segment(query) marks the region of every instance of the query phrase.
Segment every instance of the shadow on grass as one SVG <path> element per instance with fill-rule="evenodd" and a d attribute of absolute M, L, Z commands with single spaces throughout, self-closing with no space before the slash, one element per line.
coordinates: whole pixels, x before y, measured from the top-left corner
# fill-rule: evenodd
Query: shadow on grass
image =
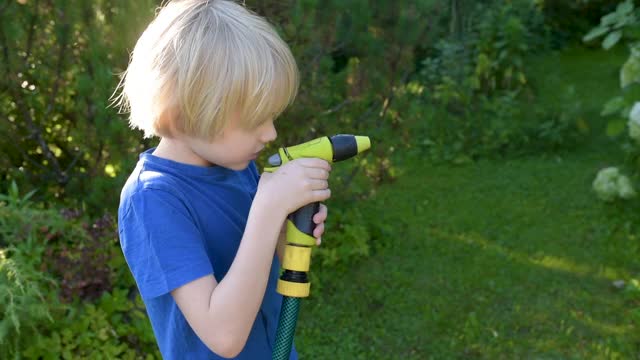
<path fill-rule="evenodd" d="M 424 250 L 435 250 L 429 257 L 431 275 L 421 283 L 426 286 L 426 307 L 434 306 L 438 315 L 426 314 L 425 321 L 435 321 L 435 329 L 425 323 L 425 331 L 436 331 L 424 337 L 424 355 L 437 358 L 439 354 L 475 358 L 508 358 L 512 356 L 559 356 L 566 357 L 601 356 L 607 352 L 630 356 L 637 353 L 640 340 L 634 326 L 628 319 L 622 296 L 612 287 L 612 281 L 627 272 L 623 269 L 576 262 L 571 258 L 545 254 L 530 255 L 497 244 L 475 233 L 455 233 L 430 227 L 425 243 L 429 244 Z M 442 342 L 450 344 L 443 348 Z"/>

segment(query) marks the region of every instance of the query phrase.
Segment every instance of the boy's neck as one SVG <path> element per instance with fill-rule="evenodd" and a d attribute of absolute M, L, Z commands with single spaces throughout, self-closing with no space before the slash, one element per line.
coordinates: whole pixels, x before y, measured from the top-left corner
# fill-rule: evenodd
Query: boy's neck
<path fill-rule="evenodd" d="M 194 153 L 189 146 L 179 139 L 163 137 L 152 154 L 158 157 L 186 164 L 200 166 L 214 166 L 214 165 Z"/>

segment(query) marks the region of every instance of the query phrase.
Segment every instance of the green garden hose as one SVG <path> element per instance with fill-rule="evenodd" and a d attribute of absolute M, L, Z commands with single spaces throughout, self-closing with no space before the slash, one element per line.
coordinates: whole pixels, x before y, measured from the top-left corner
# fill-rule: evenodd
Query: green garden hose
<path fill-rule="evenodd" d="M 291 352 L 297 321 L 300 303 L 300 298 L 284 296 L 283 299 L 279 321 L 275 345 L 273 351 L 272 360 L 288 360 Z"/>

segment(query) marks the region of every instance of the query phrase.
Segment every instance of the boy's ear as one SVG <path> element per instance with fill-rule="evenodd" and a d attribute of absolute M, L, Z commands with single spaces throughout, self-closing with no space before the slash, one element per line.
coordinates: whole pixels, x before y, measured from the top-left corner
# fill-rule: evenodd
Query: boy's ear
<path fill-rule="evenodd" d="M 174 107 L 167 107 L 160 115 L 157 120 L 154 124 L 154 129 L 159 136 L 171 138 L 182 132 L 183 127 L 182 122 L 179 111 Z"/>

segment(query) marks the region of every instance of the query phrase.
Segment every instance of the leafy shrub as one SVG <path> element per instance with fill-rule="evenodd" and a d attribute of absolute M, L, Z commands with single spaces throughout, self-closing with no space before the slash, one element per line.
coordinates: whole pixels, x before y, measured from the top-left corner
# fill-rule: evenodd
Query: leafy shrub
<path fill-rule="evenodd" d="M 604 106 L 601 115 L 610 117 L 606 132 L 610 137 L 619 138 L 628 130 L 625 137 L 621 139 L 623 149 L 626 155 L 627 165 L 632 175 L 628 177 L 617 167 L 609 167 L 599 171 L 593 183 L 593 187 L 598 197 L 603 201 L 612 202 L 616 200 L 628 200 L 636 197 L 636 191 L 634 187 L 640 168 L 640 129 L 638 125 L 640 121 L 640 101 L 638 101 L 638 89 L 640 85 L 640 8 L 637 8 L 632 0 L 626 0 L 618 3 L 616 7 L 609 13 L 601 17 L 600 23 L 583 36 L 583 42 L 589 42 L 600 38 L 602 48 L 608 50 L 621 43 L 628 43 L 630 51 L 629 57 L 620 70 L 619 74 L 621 93 L 607 101 Z M 630 318 L 635 325 L 640 324 L 640 310 L 638 282 L 635 278 L 625 287 L 625 294 L 630 300 Z M 637 211 L 630 211 L 625 213 L 615 215 L 626 218 L 630 218 L 629 222 L 637 222 Z M 637 206 L 637 200 L 632 204 Z"/>
<path fill-rule="evenodd" d="M 115 223 L 110 215 L 105 215 L 94 222 L 89 222 L 81 217 L 81 211 L 65 209 L 58 211 L 51 209 L 41 209 L 28 205 L 17 206 L 5 203 L 0 209 L 0 244 L 7 244 L 14 247 L 32 247 L 33 261 L 39 261 L 33 265 L 40 271 L 53 275 L 60 285 L 61 298 L 67 302 L 74 298 L 94 299 L 112 288 L 113 272 L 109 267 L 111 261 L 121 255 L 116 239 Z"/>
<path fill-rule="evenodd" d="M 627 156 L 627 160 L 633 176 L 637 175 L 640 164 L 640 144 L 638 140 L 640 133 L 638 125 L 640 121 L 640 103 L 638 99 L 640 88 L 640 8 L 637 8 L 631 0 L 626 0 L 619 3 L 612 12 L 605 15 L 600 19 L 600 23 L 583 36 L 583 41 L 590 42 L 599 39 L 603 49 L 608 50 L 621 43 L 627 43 L 630 51 L 628 59 L 621 68 L 619 74 L 621 93 L 611 98 L 604 104 L 601 115 L 609 118 L 606 130 L 607 135 L 621 140 L 621 146 Z M 622 137 L 625 132 L 627 136 Z"/>
<path fill-rule="evenodd" d="M 451 87 L 451 82 L 461 87 L 467 88 L 474 93 L 481 93 L 488 96 L 500 90 L 516 91 L 525 87 L 527 83 L 524 59 L 530 52 L 546 48 L 547 36 L 542 15 L 530 2 L 510 2 L 505 4 L 498 3 L 489 5 L 477 4 L 468 17 L 470 24 L 462 35 L 445 38 L 437 43 L 432 49 L 429 56 L 424 59 L 421 74 L 426 85 L 437 93 L 433 96 L 438 97 L 438 86 Z"/>
<path fill-rule="evenodd" d="M 140 19 L 148 19 L 153 13 L 154 1 L 118 1 L 105 3 L 69 0 L 52 2 L 26 1 L 8 1 L 0 11 L 0 99 L 1 124 L 0 156 L 0 187 L 4 187 L 14 180 L 28 188 L 39 187 L 39 199 L 89 204 L 89 212 L 104 206 L 114 207 L 118 197 L 106 196 L 118 183 L 124 181 L 125 170 L 135 160 L 128 157 L 128 153 L 138 151 L 142 145 L 136 136 L 108 105 L 108 99 L 117 82 L 116 73 L 120 64 L 126 64 L 128 54 L 126 50 L 139 29 Z"/>
<path fill-rule="evenodd" d="M 339 265 L 344 266 L 369 256 L 370 248 L 370 234 L 367 225 L 361 214 L 355 207 L 345 211 L 342 207 L 337 207 L 331 214 L 332 219 L 330 223 L 332 230 L 328 236 L 335 241 L 328 241 L 322 246 L 315 250 L 317 258 L 320 262 L 321 266 L 335 267 Z"/>
<path fill-rule="evenodd" d="M 130 298 L 127 291 L 123 289 L 117 289 L 110 293 L 104 293 L 96 304 L 89 302 L 82 303 L 72 308 L 44 331 L 34 338 L 23 350 L 22 355 L 28 359 L 56 358 L 77 359 L 161 359 L 140 297 Z"/>
<path fill-rule="evenodd" d="M 602 43 L 602 47 L 606 50 L 612 47 L 626 35 L 632 38 L 637 38 L 638 34 L 636 31 L 637 25 L 637 12 L 632 0 L 627 0 L 618 4 L 615 10 L 600 19 L 600 24 L 588 32 L 582 39 L 587 42 L 606 34 Z"/>
<path fill-rule="evenodd" d="M 455 94 L 459 91 L 467 91 L 468 99 L 464 106 L 442 107 L 429 96 L 424 96 L 416 100 L 431 105 L 419 115 L 426 119 L 417 126 L 416 131 L 423 135 L 423 139 L 418 143 L 428 158 L 434 161 L 446 161 L 458 163 L 464 163 L 480 157 L 505 156 L 515 156 L 536 153 L 555 152 L 573 147 L 579 143 L 589 131 L 584 119 L 580 118 L 580 105 L 571 88 L 560 95 L 567 100 L 556 107 L 541 107 L 530 104 L 519 98 L 519 93 L 514 91 L 504 91 L 497 95 L 490 96 L 475 94 L 452 85 L 450 93 Z M 457 99 L 465 95 L 455 95 Z"/>
<path fill-rule="evenodd" d="M 432 160 L 462 163 L 483 156 L 516 155 L 526 153 L 556 151 L 573 146 L 589 128 L 579 116 L 580 108 L 573 89 L 569 88 L 560 95 L 567 100 L 558 108 L 536 107 L 534 92 L 529 83 L 525 60 L 533 52 L 547 49 L 548 36 L 542 14 L 531 2 L 515 2 L 500 5 L 478 5 L 473 12 L 471 23 L 463 37 L 443 40 L 434 49 L 433 54 L 425 59 L 418 79 L 420 86 L 425 88 L 413 99 L 429 110 L 417 110 L 415 117 L 425 119 L 417 130 L 424 136 L 419 144 Z"/>
<path fill-rule="evenodd" d="M 545 41 L 539 39 L 546 39 L 541 13 L 535 7 L 524 4 L 518 6 L 508 3 L 502 6 L 478 8 L 479 20 L 471 35 L 473 39 L 472 44 L 474 61 L 474 70 L 471 77 L 472 85 L 483 93 L 489 95 L 498 90 L 519 90 L 527 83 L 527 77 L 525 73 L 525 56 L 532 50 L 536 50 L 544 46 Z"/>
<path fill-rule="evenodd" d="M 39 208 L 28 199 L 33 193 L 21 197 L 14 182 L 8 193 L 0 196 L 0 310 L 4 315 L 0 321 L 0 343 L 10 356 L 32 358 L 139 358 L 157 351 L 153 335 L 142 304 L 115 239 L 115 225 L 108 215 L 93 221 L 87 221 L 81 211 L 65 209 L 61 210 Z"/>
<path fill-rule="evenodd" d="M 638 92 L 640 84 L 640 8 L 636 8 L 633 1 L 627 0 L 619 3 L 615 10 L 601 18 L 600 24 L 589 31 L 583 38 L 583 42 L 591 42 L 600 38 L 603 49 L 608 50 L 620 43 L 625 42 L 629 44 L 630 56 L 620 70 L 620 80 L 621 94 L 613 97 L 607 101 L 603 107 L 601 115 L 610 117 L 607 128 L 607 135 L 614 137 L 620 135 L 624 132 L 630 116 L 633 104 L 637 102 Z"/>
<path fill-rule="evenodd" d="M 640 280 L 636 279 L 631 279 L 626 285 L 623 292 L 624 296 L 630 304 L 632 308 L 631 313 L 630 319 L 635 326 L 640 326 Z"/>
<path fill-rule="evenodd" d="M 48 275 L 39 271 L 34 263 L 34 259 L 38 259 L 43 253 L 42 248 L 36 246 L 32 243 L 25 243 L 17 247 L 0 248 L 0 313 L 4 314 L 0 320 L 0 345 L 7 354 L 16 353 L 36 334 L 44 327 L 51 325 L 54 321 L 53 314 L 64 307 L 58 302 L 55 292 L 55 281 Z"/>
<path fill-rule="evenodd" d="M 21 197 L 17 186 L 14 182 L 5 194 L 0 195 L 0 311 L 3 315 L 0 321 L 0 344 L 10 352 L 17 352 L 24 344 L 24 339 L 29 339 L 32 334 L 37 333 L 43 324 L 54 322 L 52 312 L 63 309 L 56 296 L 57 284 L 51 276 L 40 271 L 40 263 L 46 247 L 37 239 L 37 231 L 32 221 L 45 220 L 53 213 L 45 211 L 37 215 L 30 209 L 29 199 L 35 192 L 31 192 Z"/>
<path fill-rule="evenodd" d="M 11 1 L 0 10 L 0 75 L 0 115 L 10 121 L 0 123 L 0 131 L 6 135 L 0 142 L 0 152 L 8 156 L 0 158 L 0 186 L 5 186 L 14 180 L 26 188 L 39 187 L 38 200 L 49 202 L 63 202 L 70 207 L 83 207 L 90 216 L 101 216 L 105 208 L 115 211 L 118 197 L 112 192 L 123 184 L 140 151 L 154 145 L 154 141 L 143 140 L 139 133 L 130 131 L 124 116 L 108 106 L 108 100 L 118 81 L 116 74 L 124 70 L 136 39 L 160 2 L 155 0 L 137 1 L 86 2 L 70 0 L 61 2 Z M 417 48 L 430 44 L 439 32 L 440 19 L 445 16 L 446 6 L 429 0 L 385 2 L 351 1 L 300 1 L 284 7 L 280 1 L 247 1 L 248 7 L 267 17 L 290 45 L 302 71 L 302 85 L 296 104 L 277 122 L 280 136 L 277 145 L 293 144 L 321 135 L 339 133 L 368 133 L 386 121 L 384 108 L 393 102 L 393 88 L 402 84 L 413 70 Z"/>
<path fill-rule="evenodd" d="M 64 240 L 65 235 L 58 231 L 52 232 L 45 227 L 41 228 L 50 243 L 57 239 L 57 245 L 48 247 L 45 253 L 47 259 L 42 265 L 42 270 L 54 274 L 60 281 L 61 289 L 61 298 L 68 302 L 75 298 L 92 300 L 98 298 L 103 292 L 111 290 L 114 279 L 113 271 L 110 266 L 114 259 L 122 255 L 116 241 L 117 237 L 114 220 L 110 215 L 106 214 L 90 225 L 85 222 L 81 222 L 81 226 L 89 237 Z M 78 221 L 81 212 L 64 209 L 62 213 L 63 218 L 69 222 Z"/>
<path fill-rule="evenodd" d="M 592 0 L 570 1 L 540 0 L 535 0 L 544 15 L 545 22 L 552 34 L 551 38 L 555 47 L 561 47 L 573 42 L 577 42 L 592 26 L 603 15 L 615 9 L 616 3 L 609 0 Z"/>
<path fill-rule="evenodd" d="M 247 2 L 261 14 L 265 15 L 280 28 L 284 40 L 290 45 L 300 67 L 302 84 L 296 102 L 277 122 L 279 137 L 277 143 L 270 146 L 269 150 L 276 146 L 293 144 L 319 136 L 346 133 L 369 135 L 372 139 L 372 148 L 368 156 L 367 171 L 379 175 L 371 178 L 370 187 L 394 178 L 393 165 L 389 156 L 390 148 L 404 145 L 389 137 L 389 132 L 399 132 L 397 119 L 390 110 L 398 98 L 395 90 L 402 86 L 414 70 L 418 49 L 432 43 L 441 29 L 437 24 L 446 16 L 446 4 L 426 0 L 385 2 L 355 1 L 311 1 L 297 2 L 291 7 L 281 5 L 279 1 Z M 354 169 L 360 166 L 353 161 L 339 166 Z M 351 189 L 344 186 L 342 195 L 349 196 Z"/>

